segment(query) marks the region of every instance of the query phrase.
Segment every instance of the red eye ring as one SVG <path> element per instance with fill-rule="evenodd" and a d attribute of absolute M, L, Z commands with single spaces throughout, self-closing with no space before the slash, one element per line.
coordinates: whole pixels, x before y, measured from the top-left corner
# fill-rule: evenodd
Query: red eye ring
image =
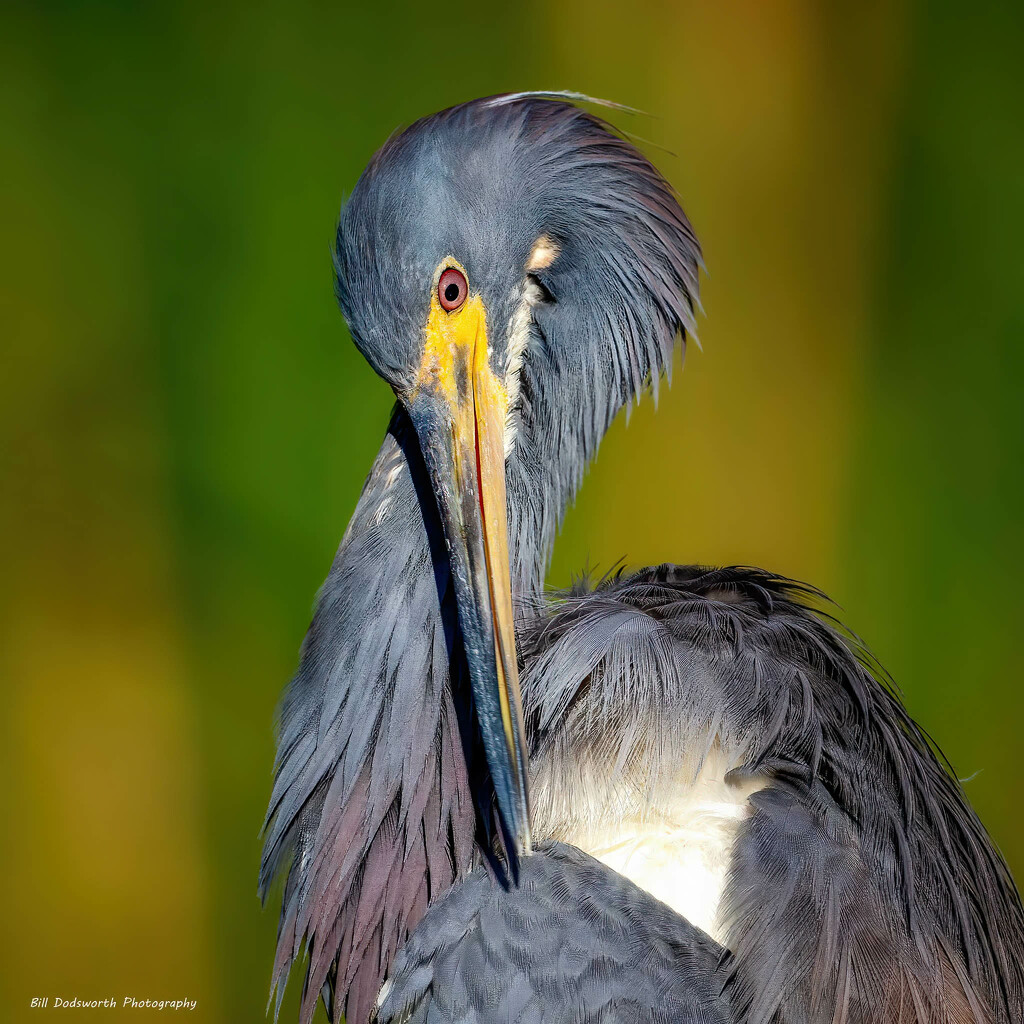
<path fill-rule="evenodd" d="M 444 310 L 450 312 L 457 310 L 464 304 L 468 295 L 468 283 L 464 274 L 456 268 L 450 267 L 442 272 L 438 281 L 437 294 L 439 303 Z"/>

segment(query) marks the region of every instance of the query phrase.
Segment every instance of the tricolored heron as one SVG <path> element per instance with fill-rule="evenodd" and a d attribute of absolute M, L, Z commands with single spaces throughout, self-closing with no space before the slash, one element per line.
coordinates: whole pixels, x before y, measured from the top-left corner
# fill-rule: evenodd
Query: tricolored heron
<path fill-rule="evenodd" d="M 556 94 L 515 94 L 467 103 L 419 121 L 384 144 L 361 176 L 339 220 L 336 250 L 337 295 L 357 347 L 398 396 L 389 427 L 321 594 L 280 718 L 279 751 L 262 868 L 261 889 L 287 870 L 274 979 L 279 993 L 304 945 L 309 951 L 302 1015 L 308 1020 L 321 993 L 334 1020 L 529 1021 L 637 1020 L 1006 1023 L 1024 1020 L 1024 912 L 1007 867 L 932 745 L 857 645 L 812 606 L 817 592 L 765 571 L 659 565 L 544 600 L 543 579 L 560 519 L 613 417 L 669 368 L 676 339 L 691 334 L 701 260 L 697 240 L 669 185 L 640 151 L 605 123 Z"/>

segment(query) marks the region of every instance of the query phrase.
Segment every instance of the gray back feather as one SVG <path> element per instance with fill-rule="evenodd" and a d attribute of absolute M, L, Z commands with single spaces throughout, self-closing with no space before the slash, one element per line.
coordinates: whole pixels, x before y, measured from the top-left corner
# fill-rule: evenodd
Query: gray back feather
<path fill-rule="evenodd" d="M 733 1024 L 735 1019 L 721 985 L 728 968 L 725 951 L 704 934 L 628 880 L 575 848 L 552 842 L 522 861 L 520 886 L 504 889 L 482 868 L 464 880 L 430 911 L 396 960 L 394 975 L 378 1013 L 380 1024 L 687 1024 Z"/>
<path fill-rule="evenodd" d="M 679 777 L 681 765 L 698 766 L 712 746 L 722 750 L 737 782 L 757 775 L 770 787 L 751 797 L 752 811 L 737 842 L 724 901 L 727 943 L 735 955 L 728 984 L 733 1007 L 747 1024 L 827 1020 L 843 1024 L 901 1021 L 1009 1024 L 1024 1019 L 1024 911 L 1006 866 L 943 760 L 857 644 L 806 606 L 817 592 L 759 570 L 663 566 L 605 580 L 592 592 L 583 584 L 521 632 L 527 726 L 532 735 L 535 808 L 564 799 L 552 818 L 571 816 L 575 784 L 591 760 L 610 788 L 625 780 L 639 807 L 651 807 Z"/>

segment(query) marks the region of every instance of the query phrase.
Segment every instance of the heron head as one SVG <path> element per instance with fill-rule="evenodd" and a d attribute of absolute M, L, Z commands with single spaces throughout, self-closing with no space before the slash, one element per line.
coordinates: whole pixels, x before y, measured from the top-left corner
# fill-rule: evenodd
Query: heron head
<path fill-rule="evenodd" d="M 539 581 L 562 510 L 578 485 L 587 462 L 619 407 L 656 380 L 671 359 L 674 341 L 691 326 L 700 257 L 695 237 L 670 187 L 644 156 L 604 122 L 569 103 L 540 95 L 517 95 L 474 101 L 423 119 L 389 140 L 365 169 L 341 214 L 336 247 L 337 293 L 354 341 L 376 372 L 391 385 L 415 427 L 446 534 L 459 616 L 478 716 L 508 847 L 521 850 L 530 846 L 525 743 L 519 700 L 512 604 L 512 587 Z"/>

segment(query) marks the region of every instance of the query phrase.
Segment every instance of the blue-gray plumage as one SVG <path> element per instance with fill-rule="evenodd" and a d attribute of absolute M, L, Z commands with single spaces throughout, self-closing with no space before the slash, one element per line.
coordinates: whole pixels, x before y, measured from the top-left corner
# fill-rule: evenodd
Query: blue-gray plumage
<path fill-rule="evenodd" d="M 736 1018 L 717 980 L 720 969 L 728 969 L 728 955 L 713 940 L 636 885 L 574 847 L 549 842 L 524 861 L 520 885 L 507 888 L 494 884 L 485 869 L 478 869 L 431 909 L 395 962 L 395 980 L 388 986 L 378 1018 L 419 1023 L 459 1020 L 471 1024 L 506 1021 L 534 1024 L 553 1019 L 559 1008 L 575 1006 L 577 1019 L 612 1024 L 663 1020 L 683 1024 L 730 1024 Z"/>
<path fill-rule="evenodd" d="M 650 1021 L 1007 1024 L 1024 1019 L 1024 913 L 1013 879 L 952 775 L 869 658 L 816 605 L 818 592 L 758 570 L 654 567 L 545 600 L 542 583 L 559 522 L 612 418 L 669 368 L 675 339 L 691 331 L 701 254 L 673 191 L 641 153 L 597 118 L 552 95 L 524 94 L 471 102 L 422 120 L 387 142 L 362 175 L 341 215 L 336 249 L 337 293 L 357 346 L 399 398 L 390 426 L 325 584 L 281 713 L 275 784 L 268 812 L 261 889 L 286 872 L 274 982 L 279 994 L 304 945 L 310 949 L 302 1013 L 307 1021 L 321 992 L 333 1019 L 365 1024 L 386 979 L 382 1020 Z"/>

